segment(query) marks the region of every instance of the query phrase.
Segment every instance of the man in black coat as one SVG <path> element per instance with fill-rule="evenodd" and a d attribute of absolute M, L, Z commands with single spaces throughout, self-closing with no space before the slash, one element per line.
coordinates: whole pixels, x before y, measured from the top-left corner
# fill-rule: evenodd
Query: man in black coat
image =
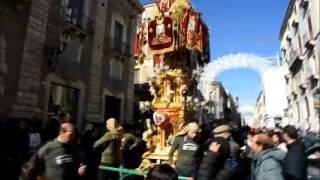
<path fill-rule="evenodd" d="M 234 170 L 230 163 L 229 164 L 228 160 L 230 157 L 230 149 L 229 142 L 223 138 L 219 137 L 220 138 L 215 138 L 209 141 L 209 146 L 208 150 L 202 160 L 199 167 L 196 178 L 198 180 L 232 180 L 234 174 Z"/>
<path fill-rule="evenodd" d="M 298 140 L 298 134 L 296 129 L 294 126 L 288 125 L 283 130 L 283 137 L 287 144 L 288 151 L 285 158 L 284 163 L 284 167 L 285 179 L 288 180 L 304 180 L 306 179 L 306 175 L 307 161 L 305 154 L 305 148 L 303 144 L 303 143 Z"/>

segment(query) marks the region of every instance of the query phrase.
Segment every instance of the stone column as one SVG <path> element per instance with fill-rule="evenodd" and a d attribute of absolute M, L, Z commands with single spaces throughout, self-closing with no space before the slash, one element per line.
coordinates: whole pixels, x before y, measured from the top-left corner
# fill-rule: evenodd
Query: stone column
<path fill-rule="evenodd" d="M 43 49 L 45 41 L 46 29 L 48 20 L 49 8 L 51 0 L 32 0 L 30 6 L 30 12 L 26 32 L 24 43 L 24 47 L 22 53 L 22 60 L 20 68 L 20 77 L 18 83 L 18 88 L 17 92 L 16 101 L 11 112 L 10 116 L 17 118 L 30 118 L 35 115 L 41 115 L 41 112 L 39 99 L 41 79 L 41 63 L 43 60 Z"/>
<path fill-rule="evenodd" d="M 89 92 L 88 103 L 87 115 L 86 120 L 91 121 L 102 122 L 102 114 L 101 110 L 102 104 L 101 100 L 102 92 L 101 88 L 102 80 L 102 66 L 104 51 L 104 43 L 106 20 L 106 16 L 107 6 L 108 0 L 102 0 L 98 1 L 97 8 L 97 14 L 95 20 L 95 28 L 94 26 L 95 32 L 93 42 L 93 50 L 91 67 Z"/>

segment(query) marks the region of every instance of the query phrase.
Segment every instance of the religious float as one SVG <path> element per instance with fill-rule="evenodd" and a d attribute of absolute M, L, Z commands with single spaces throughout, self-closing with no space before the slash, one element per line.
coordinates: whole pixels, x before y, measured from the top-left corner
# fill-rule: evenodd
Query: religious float
<path fill-rule="evenodd" d="M 134 52 L 135 52 L 136 63 L 143 63 L 145 56 L 153 56 L 154 75 L 149 82 L 149 90 L 154 99 L 150 104 L 153 111 L 153 120 L 147 119 L 147 125 L 148 129 L 144 134 L 144 139 L 147 143 L 148 151 L 143 156 L 143 161 L 140 167 L 143 170 L 149 169 L 154 163 L 160 163 L 168 160 L 168 153 L 170 149 L 170 142 L 177 132 L 181 130 L 187 122 L 192 121 L 195 100 L 199 94 L 197 88 L 197 81 L 201 67 L 209 61 L 209 37 L 208 28 L 201 18 L 201 14 L 192 8 L 191 3 L 187 0 L 157 0 L 154 4 L 149 4 L 144 13 L 142 22 L 137 31 L 135 38 Z"/>

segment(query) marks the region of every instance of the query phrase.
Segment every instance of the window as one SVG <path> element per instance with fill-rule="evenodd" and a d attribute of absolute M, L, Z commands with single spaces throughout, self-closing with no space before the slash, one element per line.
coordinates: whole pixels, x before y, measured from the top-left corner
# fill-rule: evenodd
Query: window
<path fill-rule="evenodd" d="M 303 55 L 303 49 L 300 35 L 298 34 L 299 48 L 300 55 Z"/>
<path fill-rule="evenodd" d="M 292 48 L 291 47 L 292 43 L 291 44 L 291 39 L 288 39 L 287 37 L 288 49 Z"/>
<path fill-rule="evenodd" d="M 298 27 L 297 23 L 294 27 L 293 25 L 294 29 L 294 34 L 297 35 L 298 35 Z"/>
<path fill-rule="evenodd" d="M 320 72 L 320 65 L 319 60 L 318 62 L 315 54 L 313 54 L 310 59 L 311 63 L 311 66 L 313 75 L 318 76 L 319 78 Z"/>
<path fill-rule="evenodd" d="M 281 59 L 282 61 L 286 59 L 286 49 L 282 49 L 281 52 Z M 282 62 L 281 61 L 281 63 L 282 63 Z"/>
<path fill-rule="evenodd" d="M 110 76 L 117 79 L 122 79 L 123 63 L 121 61 L 117 60 L 111 60 L 110 63 Z"/>
<path fill-rule="evenodd" d="M 308 30 L 310 37 L 310 39 L 313 39 L 314 37 L 312 26 L 311 16 L 309 14 L 308 19 Z"/>
<path fill-rule="evenodd" d="M 285 77 L 285 80 L 286 84 L 289 84 L 289 79 L 286 75 Z"/>
<path fill-rule="evenodd" d="M 304 19 L 306 15 L 308 10 L 308 2 L 304 0 L 302 0 L 300 5 L 303 16 Z"/>
<path fill-rule="evenodd" d="M 77 117 L 77 111 L 79 90 L 69 87 L 61 85 L 56 84 L 52 84 L 50 91 L 50 93 L 48 105 L 48 114 L 49 118 L 62 118 L 66 120 L 71 120 L 69 121 L 75 122 Z"/>
<path fill-rule="evenodd" d="M 121 47 L 123 35 L 123 26 L 120 22 L 116 21 L 115 20 L 114 33 L 114 39 L 113 41 L 114 49 L 120 51 L 123 49 Z"/>

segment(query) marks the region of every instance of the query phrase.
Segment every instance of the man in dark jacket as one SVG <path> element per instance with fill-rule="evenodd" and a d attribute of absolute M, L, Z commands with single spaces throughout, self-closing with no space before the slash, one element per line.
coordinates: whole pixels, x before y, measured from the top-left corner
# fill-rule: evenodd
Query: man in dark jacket
<path fill-rule="evenodd" d="M 228 162 L 228 160 L 230 156 L 230 147 L 229 143 L 226 139 L 219 137 L 220 138 L 215 138 L 209 141 L 209 149 L 204 157 L 201 162 L 198 170 L 196 179 L 199 180 L 233 180 L 234 170 L 232 167 L 232 164 Z"/>
<path fill-rule="evenodd" d="M 252 161 L 251 180 L 283 180 L 283 173 L 281 165 L 285 155 L 285 153 L 280 150 L 277 150 L 273 148 L 273 144 L 269 136 L 265 134 L 256 134 L 252 139 L 251 143 L 252 143 L 251 147 L 255 154 L 255 155 Z"/>
<path fill-rule="evenodd" d="M 288 180 L 305 180 L 306 178 L 306 172 L 307 162 L 305 154 L 305 148 L 303 144 L 297 140 L 298 136 L 297 129 L 293 126 L 288 125 L 283 129 L 284 133 L 283 132 L 283 137 L 287 144 L 288 151 L 286 156 L 285 158 L 284 165 L 285 179 Z"/>
<path fill-rule="evenodd" d="M 228 125 L 221 125 L 217 127 L 213 130 L 214 136 L 215 137 L 220 137 L 225 139 L 229 141 L 231 155 L 235 157 L 237 157 L 240 149 L 238 144 L 232 139 L 230 126 Z"/>

